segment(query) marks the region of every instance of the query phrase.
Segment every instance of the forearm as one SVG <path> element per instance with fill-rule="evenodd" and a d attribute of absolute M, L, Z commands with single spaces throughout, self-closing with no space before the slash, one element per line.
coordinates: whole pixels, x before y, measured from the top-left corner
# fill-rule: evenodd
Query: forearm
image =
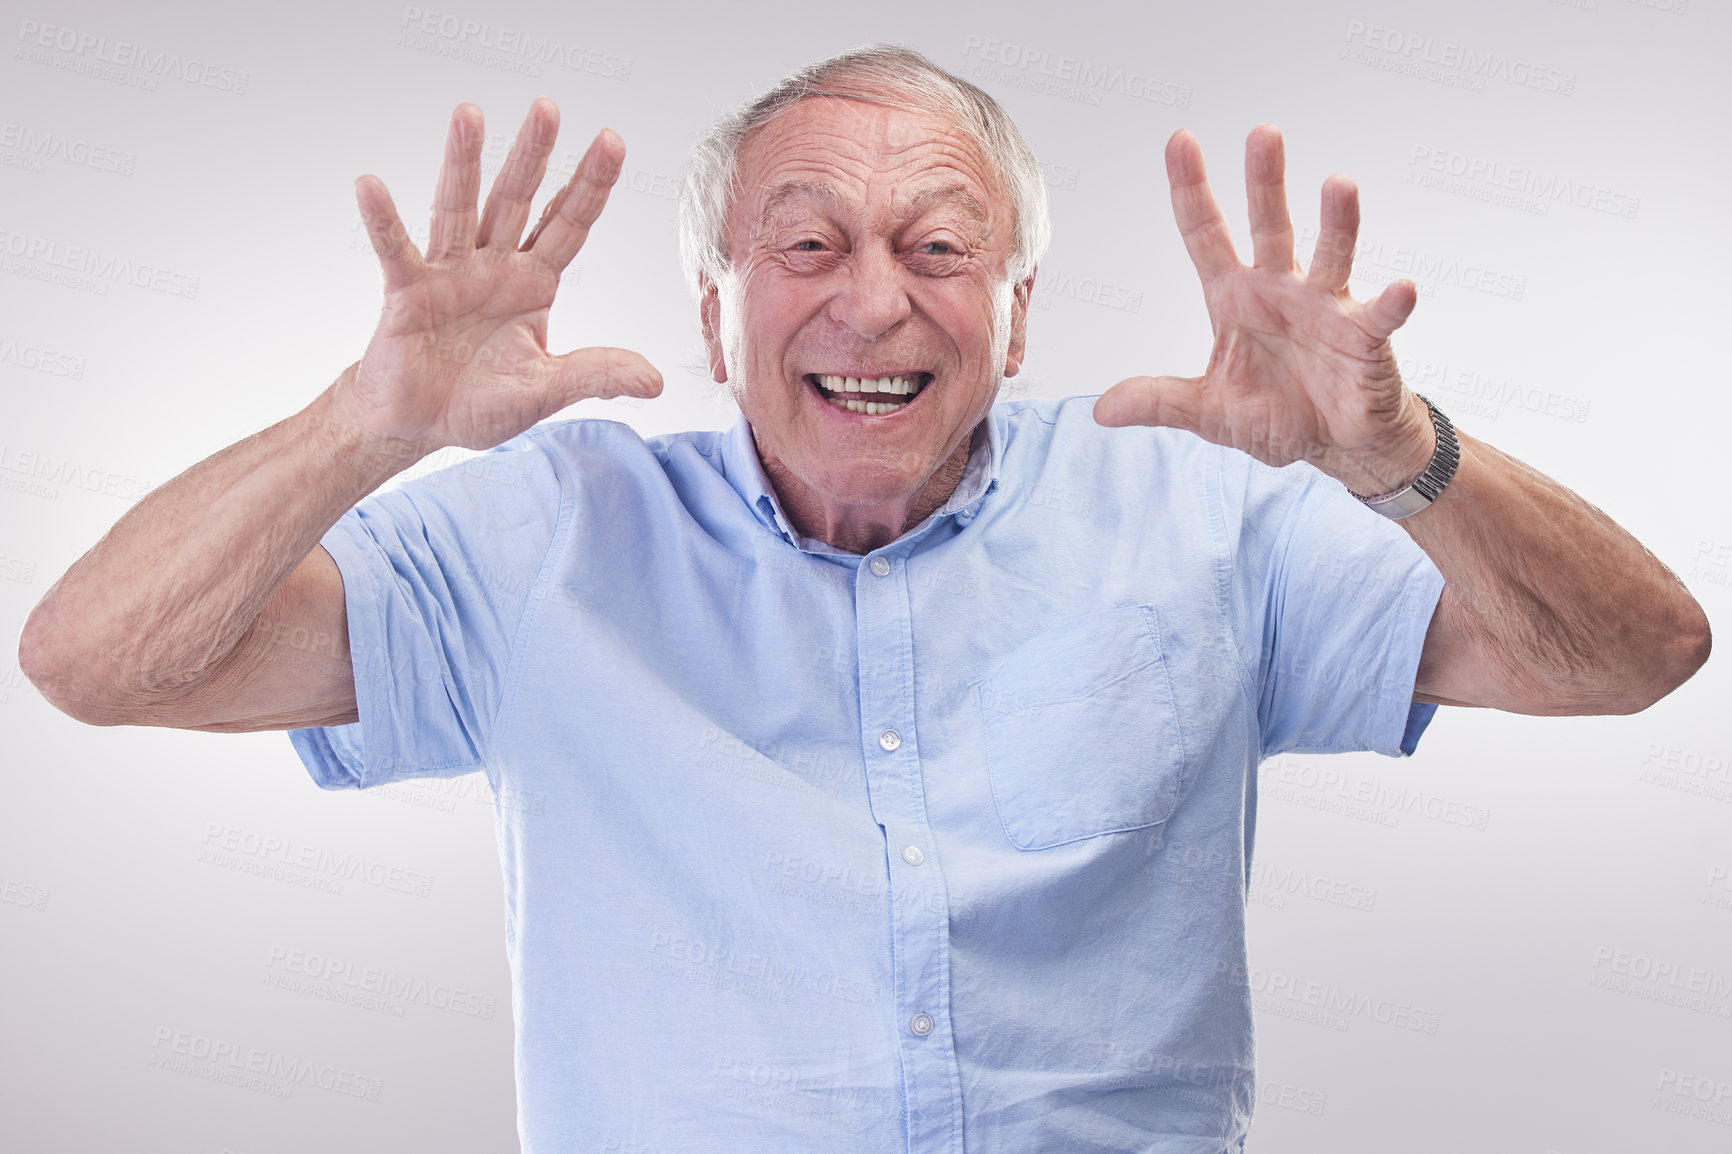
<path fill-rule="evenodd" d="M 421 454 L 418 449 L 370 436 L 361 425 L 342 416 L 334 385 L 302 411 L 206 459 L 149 493 L 55 583 L 27 619 L 20 645 L 20 664 L 56 706 L 89 720 L 119 716 L 191 692 L 223 665 L 274 593 L 343 512 Z"/>
<path fill-rule="evenodd" d="M 1454 478 L 1433 504 L 1399 522 L 1441 570 L 1447 585 L 1420 666 L 1417 699 L 1453 704 L 1479 704 L 1532 714 L 1627 713 L 1644 708 L 1688 678 L 1706 660 L 1710 633 L 1704 612 L 1672 572 L 1609 517 L 1560 484 L 1485 443 L 1458 431 L 1462 457 Z M 1447 632 L 1472 653 L 1472 661 L 1454 660 L 1438 640 Z"/>

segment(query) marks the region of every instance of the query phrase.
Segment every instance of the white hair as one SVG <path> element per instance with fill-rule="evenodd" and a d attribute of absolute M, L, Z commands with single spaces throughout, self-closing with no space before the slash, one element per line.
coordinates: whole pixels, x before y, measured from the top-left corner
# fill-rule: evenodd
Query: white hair
<path fill-rule="evenodd" d="M 920 53 L 900 46 L 871 44 L 798 69 L 769 90 L 721 117 L 695 146 L 680 196 L 680 249 L 687 280 L 694 293 L 701 293 L 702 277 L 720 285 L 731 267 L 728 248 L 729 215 L 739 188 L 739 155 L 752 134 L 802 99 L 819 96 L 842 97 L 947 117 L 975 141 L 1003 182 L 1015 216 L 1014 245 L 1009 265 L 1010 280 L 1020 280 L 1032 273 L 1051 239 L 1045 185 L 1037 160 L 1011 118 L 991 95 L 939 67 Z"/>

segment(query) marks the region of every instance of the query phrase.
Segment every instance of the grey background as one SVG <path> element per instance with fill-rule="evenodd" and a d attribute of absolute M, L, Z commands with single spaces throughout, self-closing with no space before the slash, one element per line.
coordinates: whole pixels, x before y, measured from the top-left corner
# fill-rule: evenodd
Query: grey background
<path fill-rule="evenodd" d="M 726 425 L 733 412 L 702 375 L 695 314 L 677 269 L 672 190 L 691 139 L 718 112 L 808 60 L 875 39 L 909 43 L 1005 102 L 1047 167 L 1056 239 L 1041 272 L 1022 393 L 1094 393 L 1133 373 L 1200 372 L 1210 337 L 1200 292 L 1171 221 L 1160 149 L 1176 127 L 1196 130 L 1240 239 L 1243 135 L 1265 119 L 1286 130 L 1295 217 L 1314 229 L 1319 184 L 1333 170 L 1358 177 L 1366 215 L 1356 294 L 1413 274 L 1423 295 L 1397 343 L 1410 379 L 1470 431 L 1569 485 L 1617 519 L 1688 583 L 1723 634 L 1732 610 L 1732 517 L 1725 505 L 1728 278 L 1726 5 L 1704 0 L 1145 3 L 586 5 L 519 3 L 5 4 L 0 109 L 0 824 L 0 1147 L 22 1151 L 515 1150 L 509 995 L 491 804 L 479 776 L 342 796 L 313 788 L 284 737 L 82 727 L 51 709 L 19 675 L 12 646 L 25 615 L 55 578 L 149 487 L 304 405 L 362 351 L 377 317 L 380 285 L 351 194 L 357 174 L 378 173 L 421 236 L 450 108 L 474 100 L 501 149 L 538 93 L 560 102 L 563 159 L 607 123 L 628 142 L 627 173 L 553 310 L 551 344 L 638 348 L 667 375 L 661 400 L 577 408 L 652 432 Z M 1258 1151 L 1709 1152 L 1732 1146 L 1732 742 L 1724 658 L 1640 716 L 1550 720 L 1444 708 L 1413 759 L 1285 757 L 1265 765 L 1252 924 L 1262 1099 L 1252 1139 Z M 178 1034 L 348 1076 L 363 1097 L 303 1081 L 286 1097 L 157 1066 Z M 464 34 L 414 33 L 412 9 L 492 23 L 589 50 L 587 68 L 464 54 Z M 97 62 L 97 37 L 213 66 L 204 83 Z M 1100 86 L 1045 87 L 1084 65 Z M 1454 50 L 1493 72 L 1426 64 Z M 1397 1004 L 1435 1032 L 1378 1020 Z M 83 259 L 84 282 L 44 281 Z M 1493 181 L 1530 182 L 1512 204 Z"/>

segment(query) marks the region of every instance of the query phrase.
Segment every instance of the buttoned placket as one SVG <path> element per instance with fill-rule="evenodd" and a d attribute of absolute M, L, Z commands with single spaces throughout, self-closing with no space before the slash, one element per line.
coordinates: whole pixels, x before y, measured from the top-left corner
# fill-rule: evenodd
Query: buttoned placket
<path fill-rule="evenodd" d="M 884 838 L 895 1013 L 904 1092 L 906 1149 L 910 1152 L 960 1152 L 962 1133 L 960 1083 L 949 1019 L 948 901 L 943 872 L 932 849 L 915 718 L 912 618 L 907 582 L 907 558 L 919 541 L 906 538 L 869 557 L 856 568 L 856 613 L 862 737 L 871 810 Z"/>
<path fill-rule="evenodd" d="M 863 557 L 802 537 L 784 515 L 758 459 L 747 422 L 741 416 L 729 438 L 736 465 L 736 486 L 767 528 L 786 545 L 854 569 L 861 733 L 870 809 L 883 837 L 896 1035 L 904 1095 L 904 1148 L 911 1154 L 962 1154 L 963 1127 L 960 1074 L 955 1055 L 949 1008 L 949 903 L 944 875 L 930 835 L 915 720 L 912 614 L 907 579 L 907 561 L 923 545 L 971 525 L 986 499 L 997 487 L 999 427 L 991 414 L 983 426 L 984 442 L 972 444 L 970 464 L 949 501 L 919 526 L 886 547 Z"/>

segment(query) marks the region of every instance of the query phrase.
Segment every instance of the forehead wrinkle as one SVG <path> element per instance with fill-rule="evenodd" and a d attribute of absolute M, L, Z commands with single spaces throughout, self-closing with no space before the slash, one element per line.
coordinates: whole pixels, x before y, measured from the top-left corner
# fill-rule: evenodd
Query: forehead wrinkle
<path fill-rule="evenodd" d="M 888 126 L 887 140 L 851 139 L 828 128 L 798 127 L 771 121 L 742 153 L 742 168 L 754 166 L 746 156 L 769 160 L 770 178 L 760 185 L 762 199 L 749 229 L 761 237 L 777 231 L 786 212 L 803 201 L 836 217 L 849 216 L 873 198 L 872 185 L 889 184 L 889 202 L 873 213 L 887 227 L 905 226 L 936 207 L 954 207 L 973 226 L 997 235 L 1003 195 L 1003 175 L 991 167 L 973 141 L 960 137 L 950 125 L 906 132 L 906 126 Z M 788 175 L 777 181 L 773 175 L 778 168 Z M 903 189 L 911 183 L 917 187 L 904 195 Z"/>
<path fill-rule="evenodd" d="M 957 186 L 1001 183 L 1001 175 L 991 168 L 971 141 L 956 138 L 953 131 L 909 132 L 899 140 L 874 143 L 848 137 L 824 128 L 792 129 L 773 121 L 742 152 L 742 168 L 751 164 L 743 158 L 770 150 L 772 167 L 792 166 L 834 170 L 847 183 L 865 183 L 914 167 L 955 173 Z M 833 202 L 837 199 L 837 190 L 824 179 L 790 177 L 777 183 L 765 207 L 782 203 L 798 192 L 809 192 Z"/>
<path fill-rule="evenodd" d="M 899 210 L 891 210 L 891 218 L 903 221 L 915 220 L 936 206 L 954 206 L 979 226 L 989 226 L 993 217 L 967 184 L 958 183 L 939 187 L 925 188 L 911 195 Z M 778 211 L 791 202 L 802 199 L 818 200 L 834 212 L 845 209 L 846 199 L 831 183 L 817 180 L 788 179 L 779 182 L 765 198 L 759 218 L 760 231 L 769 231 Z"/>

